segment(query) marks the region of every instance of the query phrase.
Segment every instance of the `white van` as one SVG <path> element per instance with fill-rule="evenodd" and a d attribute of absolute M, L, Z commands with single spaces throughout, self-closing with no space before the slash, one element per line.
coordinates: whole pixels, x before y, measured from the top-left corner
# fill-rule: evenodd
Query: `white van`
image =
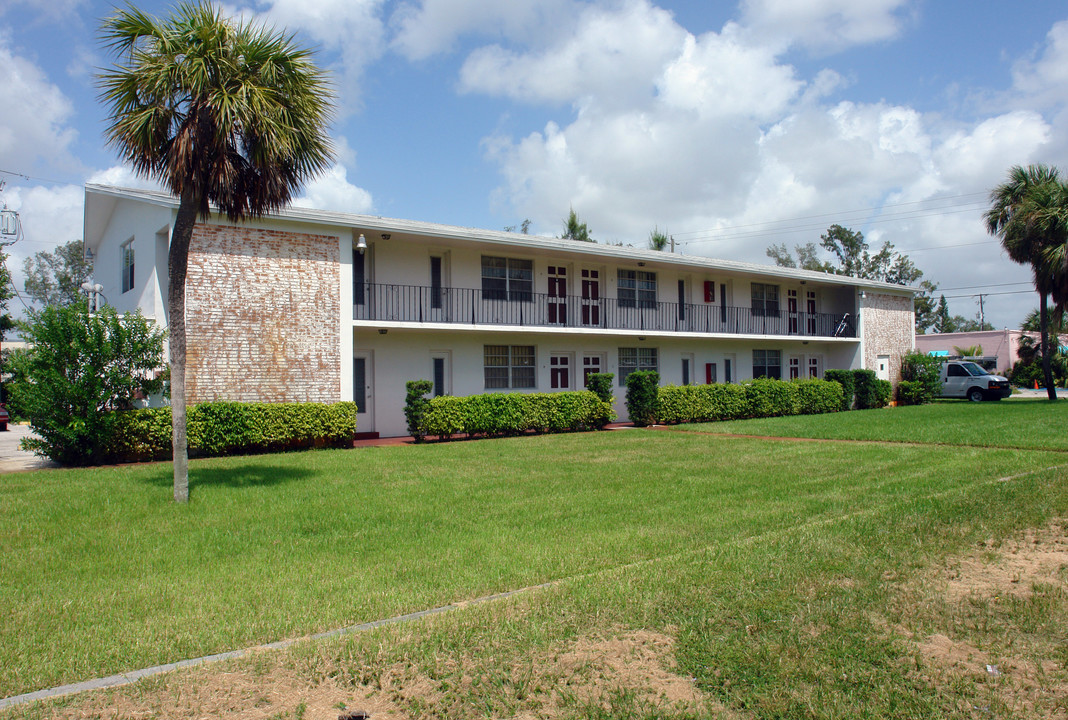
<path fill-rule="evenodd" d="M 991 374 L 975 362 L 967 361 L 948 361 L 943 364 L 941 373 L 942 397 L 953 398 L 966 398 L 975 402 L 987 399 L 998 400 L 1010 396 L 1012 391 L 1009 381 L 1005 377 Z"/>

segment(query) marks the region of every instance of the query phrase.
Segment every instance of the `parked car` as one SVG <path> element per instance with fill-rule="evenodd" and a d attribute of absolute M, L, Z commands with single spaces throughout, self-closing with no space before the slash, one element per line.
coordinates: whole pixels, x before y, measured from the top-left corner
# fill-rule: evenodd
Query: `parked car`
<path fill-rule="evenodd" d="M 997 400 L 1011 396 L 1012 390 L 1008 379 L 999 375 L 993 375 L 975 362 L 967 361 L 948 361 L 943 364 L 941 373 L 942 397 L 963 398 L 976 402 L 988 399 Z"/>
<path fill-rule="evenodd" d="M 8 431 L 8 423 L 10 419 L 9 413 L 6 409 L 3 404 L 0 404 L 0 431 Z"/>

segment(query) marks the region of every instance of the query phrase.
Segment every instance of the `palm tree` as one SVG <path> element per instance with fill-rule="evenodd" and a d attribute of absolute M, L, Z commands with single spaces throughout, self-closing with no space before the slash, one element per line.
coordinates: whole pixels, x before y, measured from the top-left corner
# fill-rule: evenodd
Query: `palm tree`
<path fill-rule="evenodd" d="M 170 17 L 160 21 L 131 6 L 103 21 L 102 40 L 119 59 L 115 67 L 100 74 L 98 83 L 110 116 L 105 138 L 140 176 L 156 179 L 180 200 L 169 249 L 169 321 L 174 464 L 174 497 L 179 503 L 188 501 L 185 365 L 186 346 L 185 289 L 190 242 L 197 218 L 209 218 L 213 205 L 232 222 L 259 216 L 283 207 L 303 182 L 328 167 L 334 153 L 325 131 L 334 110 L 327 76 L 312 63 L 310 52 L 295 45 L 292 36 L 260 25 L 229 20 L 210 1 L 180 3 Z"/>
<path fill-rule="evenodd" d="M 649 248 L 656 251 L 664 251 L 669 245 L 670 240 L 668 236 L 657 228 L 649 234 Z"/>
<path fill-rule="evenodd" d="M 1048 297 L 1052 294 L 1058 309 L 1063 310 L 1068 300 L 1065 284 L 1068 274 L 1065 249 L 1065 223 L 1068 218 L 1068 195 L 1056 169 L 1040 164 L 1026 167 L 1015 166 L 1010 170 L 1008 180 L 990 193 L 991 207 L 984 216 L 988 231 L 999 238 L 1010 259 L 1018 263 L 1031 265 L 1035 287 L 1040 297 L 1039 311 L 1043 370 L 1049 400 L 1056 400 L 1050 358 Z"/>

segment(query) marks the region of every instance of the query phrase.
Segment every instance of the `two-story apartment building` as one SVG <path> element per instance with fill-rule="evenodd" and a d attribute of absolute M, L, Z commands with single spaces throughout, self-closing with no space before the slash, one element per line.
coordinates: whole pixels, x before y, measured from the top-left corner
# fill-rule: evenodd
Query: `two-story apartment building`
<path fill-rule="evenodd" d="M 235 225 L 220 217 L 197 225 L 191 248 L 187 285 L 188 385 L 190 400 L 321 401 L 355 400 L 359 408 L 359 430 L 388 436 L 406 434 L 403 408 L 406 380 L 432 379 L 435 394 L 465 395 L 501 391 L 555 391 L 581 388 L 588 372 L 615 372 L 617 409 L 623 418 L 624 379 L 634 369 L 656 369 L 665 384 L 740 382 L 756 377 L 821 377 L 827 368 L 870 368 L 886 379 L 896 380 L 902 354 L 913 347 L 913 288 L 807 271 L 550 238 L 293 207 L 278 215 Z M 137 308 L 161 324 L 167 323 L 167 252 L 177 204 L 171 195 L 89 184 L 85 197 L 85 241 L 106 300 L 122 312 Z"/>

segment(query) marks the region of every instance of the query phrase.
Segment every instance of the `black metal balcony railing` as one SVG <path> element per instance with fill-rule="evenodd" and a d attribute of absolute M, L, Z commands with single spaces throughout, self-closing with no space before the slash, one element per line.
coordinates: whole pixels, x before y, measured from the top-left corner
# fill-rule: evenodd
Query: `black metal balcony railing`
<path fill-rule="evenodd" d="M 592 299 L 575 296 L 558 297 L 531 292 L 490 293 L 475 289 L 364 283 L 354 287 L 354 320 L 432 323 L 513 325 L 542 328 L 594 328 L 635 331 L 719 333 L 753 335 L 793 335 L 809 337 L 855 337 L 855 328 L 848 315 L 843 323 L 844 313 L 792 313 L 780 306 L 779 313 L 761 314 L 748 307 L 729 307 L 719 305 L 632 301 L 609 298 Z"/>

